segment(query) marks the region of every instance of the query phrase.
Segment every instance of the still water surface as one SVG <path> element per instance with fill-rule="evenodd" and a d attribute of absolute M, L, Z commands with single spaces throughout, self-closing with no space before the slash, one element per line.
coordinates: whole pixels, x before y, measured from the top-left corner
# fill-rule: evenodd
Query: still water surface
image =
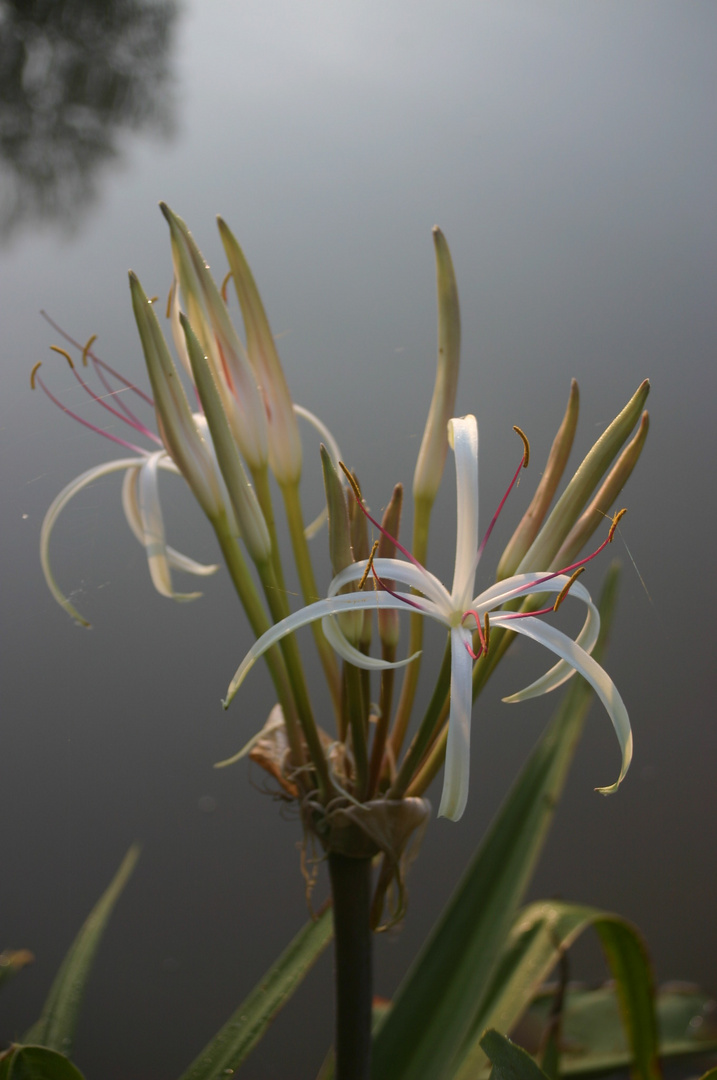
<path fill-rule="evenodd" d="M 634 764 L 618 796 L 603 800 L 592 791 L 617 773 L 617 750 L 606 717 L 595 707 L 531 895 L 565 897 L 618 911 L 640 924 L 651 946 L 659 979 L 686 978 L 717 991 L 716 772 L 713 539 L 716 521 L 712 469 L 716 378 L 715 251 L 717 8 L 712 4 L 419 3 L 211 2 L 138 6 L 133 27 L 120 18 L 98 27 L 95 4 L 75 2 L 53 26 L 20 19 L 11 3 L 2 5 L 1 210 L 3 581 L 1 946 L 30 947 L 38 961 L 6 992 L 1 1037 L 19 1036 L 35 1015 L 62 954 L 133 838 L 143 842 L 143 856 L 103 945 L 78 1038 L 77 1061 L 90 1077 L 167 1078 L 178 1075 L 306 919 L 297 822 L 262 792 L 262 778 L 244 766 L 217 773 L 211 764 L 240 746 L 273 704 L 267 677 L 257 668 L 228 715 L 218 702 L 250 638 L 224 574 L 205 580 L 203 599 L 181 607 L 157 596 L 121 513 L 118 477 L 84 491 L 58 527 L 53 549 L 58 577 L 93 624 L 91 633 L 75 628 L 45 590 L 36 556 L 41 517 L 54 496 L 73 476 L 114 454 L 110 444 L 64 417 L 28 385 L 36 360 L 63 403 L 88 415 L 91 406 L 47 347 L 58 339 L 37 313 L 43 307 L 81 341 L 96 332 L 101 356 L 144 384 L 125 278 L 132 266 L 149 292 L 165 294 L 171 278 L 166 228 L 155 204 L 163 198 L 189 222 L 210 263 L 225 272 L 213 214 L 226 217 L 250 259 L 276 332 L 293 395 L 333 427 L 373 506 L 383 505 L 395 481 L 409 482 L 433 383 L 436 307 L 430 226 L 439 222 L 451 245 L 461 293 L 464 347 L 458 410 L 476 413 L 481 428 L 481 513 L 491 513 L 515 464 L 514 422 L 531 435 L 537 472 L 518 490 L 483 565 L 485 583 L 532 490 L 575 376 L 583 393 L 576 457 L 590 445 L 644 377 L 652 379 L 651 430 L 644 459 L 628 489 L 618 552 L 626 570 L 608 667 L 630 708 L 636 743 Z M 411 906 L 404 930 L 377 942 L 377 992 L 390 996 L 555 704 L 547 699 L 510 707 L 499 701 L 545 661 L 527 645 L 503 666 L 475 713 L 470 803 L 461 824 L 433 821 L 411 878 Z M 258 1080 L 314 1077 L 331 1035 L 330 960 L 326 956 L 244 1071 Z M 205 562 L 216 558 L 211 533 L 178 479 L 164 484 L 169 541 Z M 431 548 L 432 569 L 446 577 L 452 560 L 452 491 L 448 473 Z M 321 503 L 318 457 L 310 440 L 305 455 L 306 513 Z M 572 965 L 574 977 L 603 978 L 597 952 L 580 949 Z"/>

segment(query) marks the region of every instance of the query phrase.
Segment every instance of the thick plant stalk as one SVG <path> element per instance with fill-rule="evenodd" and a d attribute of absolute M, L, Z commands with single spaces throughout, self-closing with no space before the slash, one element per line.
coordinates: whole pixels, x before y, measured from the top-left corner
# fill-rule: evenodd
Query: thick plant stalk
<path fill-rule="evenodd" d="M 336 1017 L 335 1058 L 335 1080 L 370 1080 L 372 984 L 372 948 L 369 922 L 371 893 L 371 860 L 367 858 L 353 858 L 338 854 L 330 854 L 328 859 L 333 901 L 335 952 Z"/>

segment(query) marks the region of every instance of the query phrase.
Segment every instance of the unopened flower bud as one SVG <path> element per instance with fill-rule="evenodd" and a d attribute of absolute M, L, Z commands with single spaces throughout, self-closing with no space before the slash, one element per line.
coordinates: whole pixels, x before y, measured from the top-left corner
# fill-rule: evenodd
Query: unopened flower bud
<path fill-rule="evenodd" d="M 650 390 L 649 380 L 644 380 L 630 400 L 589 451 L 551 513 L 548 519 L 518 567 L 518 573 L 551 567 L 563 542 L 575 524 L 589 499 L 639 418 Z"/>
<path fill-rule="evenodd" d="M 440 228 L 434 227 L 433 235 L 435 249 L 438 310 L 438 356 L 435 386 L 414 475 L 413 488 L 414 501 L 432 505 L 439 488 L 448 448 L 447 431 L 448 422 L 455 413 L 455 402 L 459 369 L 461 332 L 458 292 L 453 265 L 448 245 Z"/>
<path fill-rule="evenodd" d="M 186 304 L 186 313 L 203 350 L 212 365 L 215 379 L 236 444 L 249 466 L 254 469 L 263 469 L 268 457 L 268 440 L 266 411 L 254 372 L 229 317 L 226 307 L 205 261 L 185 223 L 162 202 L 160 207 L 169 225 L 175 271 Z"/>
<path fill-rule="evenodd" d="M 298 484 L 302 465 L 302 447 L 292 401 L 265 310 L 252 273 L 241 248 L 227 225 L 220 216 L 218 226 L 231 271 L 245 326 L 247 354 L 257 382 L 264 397 L 267 415 L 269 464 L 279 484 Z"/>
<path fill-rule="evenodd" d="M 194 378 L 212 439 L 220 469 L 235 512 L 241 535 L 253 560 L 261 564 L 269 560 L 271 553 L 271 542 L 268 529 L 255 492 L 247 476 L 232 435 L 212 369 L 186 316 L 181 314 L 180 319 Z"/>
<path fill-rule="evenodd" d="M 497 569 L 496 576 L 497 580 L 501 580 L 513 574 L 533 542 L 544 520 L 563 474 L 572 446 L 579 413 L 579 391 L 577 382 L 573 378 L 566 411 L 559 429 L 553 442 L 546 466 L 532 500 L 521 521 L 504 551 Z"/>
<path fill-rule="evenodd" d="M 206 514 L 211 518 L 215 517 L 221 507 L 221 499 L 210 451 L 193 418 L 179 374 L 165 341 L 153 308 L 134 273 L 130 271 L 129 278 L 133 308 L 153 392 L 159 429 L 167 450 L 182 473 Z"/>

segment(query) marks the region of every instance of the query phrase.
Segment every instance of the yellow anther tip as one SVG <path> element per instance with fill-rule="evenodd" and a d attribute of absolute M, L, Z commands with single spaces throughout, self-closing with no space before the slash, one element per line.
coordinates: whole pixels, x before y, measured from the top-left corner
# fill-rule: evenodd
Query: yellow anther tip
<path fill-rule="evenodd" d="M 523 442 L 524 446 L 524 453 L 523 468 L 527 468 L 530 460 L 530 445 L 527 437 L 520 427 L 514 424 L 513 429 L 519 436 Z"/>
<path fill-rule="evenodd" d="M 557 611 L 560 606 L 568 594 L 572 586 L 580 575 L 584 572 L 585 568 L 584 565 L 575 571 L 558 595 L 554 604 L 553 611 Z"/>
<path fill-rule="evenodd" d="M 358 591 L 361 591 L 372 568 L 375 555 L 379 545 L 379 541 L 375 540 L 364 571 L 358 585 Z"/>
<path fill-rule="evenodd" d="M 222 282 L 221 289 L 221 296 L 225 303 L 227 303 L 227 287 L 229 280 L 233 277 L 233 273 L 230 269 L 225 276 Z"/>
<path fill-rule="evenodd" d="M 623 508 L 613 516 L 612 522 L 608 536 L 608 542 L 612 542 L 614 538 L 614 534 L 621 519 L 627 511 L 627 508 Z"/>
<path fill-rule="evenodd" d="M 37 372 L 41 366 L 43 362 L 39 361 L 33 366 L 31 373 L 30 380 L 31 389 L 35 390 L 35 377 Z"/>
<path fill-rule="evenodd" d="M 355 496 L 359 502 L 363 502 L 362 494 L 358 483 L 353 475 L 342 461 L 339 461 L 339 465 L 347 479 L 353 491 Z"/>
<path fill-rule="evenodd" d="M 53 351 L 65 357 L 71 368 L 74 370 L 74 365 L 72 360 L 68 352 L 62 348 L 54 345 L 50 346 L 50 348 Z"/>
<path fill-rule="evenodd" d="M 83 349 L 82 354 L 82 360 L 83 366 L 88 366 L 88 354 L 93 344 L 97 339 L 97 335 L 93 333 L 87 341 Z"/>

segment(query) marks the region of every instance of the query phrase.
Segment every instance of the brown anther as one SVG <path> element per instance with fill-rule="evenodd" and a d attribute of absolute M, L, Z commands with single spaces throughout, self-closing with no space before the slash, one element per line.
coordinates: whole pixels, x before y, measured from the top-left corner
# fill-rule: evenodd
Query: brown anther
<path fill-rule="evenodd" d="M 69 364 L 74 371 L 74 365 L 72 359 L 67 351 L 57 346 L 52 345 L 50 348 L 53 351 L 65 357 Z"/>
<path fill-rule="evenodd" d="M 361 591 L 371 570 L 376 552 L 379 546 L 379 541 L 375 540 L 363 574 L 358 585 L 358 591 Z"/>
<path fill-rule="evenodd" d="M 363 497 L 358 482 L 353 474 L 349 470 L 345 464 L 341 461 L 339 461 L 339 465 L 347 479 L 353 491 L 355 496 L 359 503 L 363 503 Z"/>
<path fill-rule="evenodd" d="M 35 377 L 37 372 L 43 363 L 40 361 L 33 366 L 31 373 L 30 381 L 31 389 L 35 390 Z"/>
<path fill-rule="evenodd" d="M 82 352 L 82 362 L 85 367 L 88 365 L 88 354 L 91 347 L 94 342 L 97 338 L 97 334 L 93 334 L 88 340 L 85 345 Z"/>
<path fill-rule="evenodd" d="M 489 613 L 486 611 L 484 615 L 484 654 L 487 654 L 489 645 L 490 634 L 490 630 Z"/>
<path fill-rule="evenodd" d="M 165 316 L 168 320 L 170 317 L 174 300 L 176 288 L 177 288 L 177 282 L 176 278 L 173 278 L 168 295 Z"/>
<path fill-rule="evenodd" d="M 623 508 L 613 516 L 611 525 L 608 536 L 608 542 L 612 543 L 615 531 L 621 519 L 627 511 L 627 508 Z"/>
<path fill-rule="evenodd" d="M 157 295 L 155 295 L 149 298 L 148 297 L 148 302 L 151 306 L 152 305 L 158 302 L 159 298 Z"/>
<path fill-rule="evenodd" d="M 230 270 L 225 276 L 222 282 L 220 291 L 223 300 L 227 304 L 227 286 L 229 281 L 233 275 L 233 271 Z"/>
<path fill-rule="evenodd" d="M 514 425 L 513 429 L 519 436 L 523 442 L 524 446 L 524 451 L 523 468 L 527 468 L 530 460 L 530 445 L 527 437 L 520 427 Z"/>
<path fill-rule="evenodd" d="M 584 572 L 585 568 L 584 565 L 575 571 L 558 595 L 554 604 L 553 611 L 557 611 L 560 606 L 568 594 L 572 586 L 579 576 Z"/>

